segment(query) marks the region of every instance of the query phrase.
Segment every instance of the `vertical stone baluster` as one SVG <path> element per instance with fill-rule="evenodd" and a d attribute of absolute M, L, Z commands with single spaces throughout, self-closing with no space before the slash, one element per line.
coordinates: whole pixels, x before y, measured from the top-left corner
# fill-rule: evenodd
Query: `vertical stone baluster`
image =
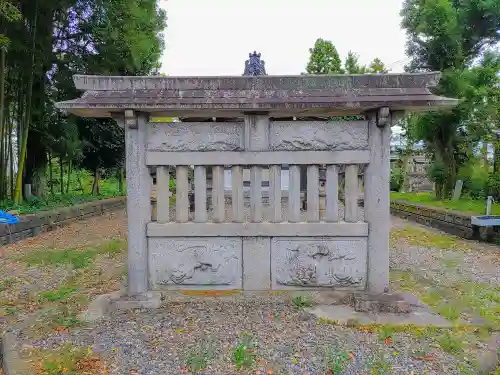
<path fill-rule="evenodd" d="M 339 194 L 339 182 L 338 167 L 335 165 L 328 165 L 326 172 L 326 221 L 331 222 L 339 222 L 339 203 L 338 198 Z"/>
<path fill-rule="evenodd" d="M 188 196 L 189 192 L 188 173 L 188 166 L 177 166 L 176 169 L 176 221 L 182 223 L 188 221 L 189 215 L 189 200 Z"/>
<path fill-rule="evenodd" d="M 289 185 L 288 208 L 288 221 L 293 222 L 300 222 L 300 166 L 296 165 L 291 165 L 289 168 Z"/>
<path fill-rule="evenodd" d="M 158 166 L 156 176 L 156 186 L 157 218 L 157 222 L 162 223 L 167 223 L 170 219 L 169 209 L 170 205 L 169 201 L 170 195 L 169 182 L 170 184 L 170 175 L 169 170 L 167 166 Z"/>
<path fill-rule="evenodd" d="M 232 216 L 233 222 L 244 222 L 244 207 L 243 184 L 243 170 L 242 166 L 233 166 L 231 171 L 232 187 Z"/>
<path fill-rule="evenodd" d="M 358 222 L 358 194 L 359 190 L 358 181 L 358 165 L 347 165 L 345 172 L 345 222 Z"/>
<path fill-rule="evenodd" d="M 213 166 L 213 182 L 212 195 L 213 217 L 213 221 L 219 223 L 225 221 L 225 207 L 224 184 L 224 166 Z"/>
<path fill-rule="evenodd" d="M 312 222 L 319 222 L 319 165 L 309 165 L 307 168 L 307 221 Z"/>
<path fill-rule="evenodd" d="M 194 175 L 194 182 L 195 214 L 195 222 L 207 222 L 207 194 L 206 171 L 206 166 L 195 166 Z"/>
<path fill-rule="evenodd" d="M 271 165 L 269 168 L 269 200 L 271 211 L 271 218 L 270 218 L 272 222 L 281 222 L 282 218 L 281 195 L 281 165 Z"/>
<path fill-rule="evenodd" d="M 148 288 L 148 247 L 146 231 L 146 226 L 151 220 L 151 204 L 152 182 L 150 171 L 146 163 L 146 151 L 148 116 L 143 114 L 138 114 L 131 110 L 125 110 L 125 129 L 127 188 L 128 196 L 127 201 L 128 223 L 128 295 L 134 295 L 147 292 Z"/>
<path fill-rule="evenodd" d="M 250 193 L 251 215 L 251 222 L 262 222 L 262 170 L 260 166 L 252 166 L 250 172 L 250 181 L 251 189 Z"/>

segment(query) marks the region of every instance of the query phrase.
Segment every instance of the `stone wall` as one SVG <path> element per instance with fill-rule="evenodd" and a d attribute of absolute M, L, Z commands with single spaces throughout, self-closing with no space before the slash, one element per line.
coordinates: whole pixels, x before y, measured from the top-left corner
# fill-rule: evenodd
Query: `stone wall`
<path fill-rule="evenodd" d="M 12 225 L 0 224 L 0 246 L 16 242 L 29 237 L 34 237 L 43 232 L 51 231 L 69 224 L 78 220 L 82 220 L 91 217 L 100 215 L 106 212 L 124 208 L 126 205 L 126 197 L 113 198 L 84 203 L 69 207 L 64 207 L 48 211 L 44 211 L 34 214 L 24 215 L 20 217 L 20 222 Z"/>
<path fill-rule="evenodd" d="M 391 213 L 396 216 L 423 224 L 463 238 L 468 239 L 480 240 L 493 243 L 500 243 L 500 234 L 497 229 L 491 228 L 482 228 L 471 225 L 471 215 L 459 212 L 422 205 L 415 204 L 403 201 L 391 201 Z"/>

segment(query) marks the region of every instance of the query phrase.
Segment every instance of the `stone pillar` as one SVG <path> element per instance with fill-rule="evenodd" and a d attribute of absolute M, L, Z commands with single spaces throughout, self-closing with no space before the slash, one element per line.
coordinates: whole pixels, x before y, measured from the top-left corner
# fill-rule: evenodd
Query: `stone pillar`
<path fill-rule="evenodd" d="M 243 237 L 243 290 L 269 290 L 271 287 L 271 272 L 269 262 L 271 255 L 271 246 L 270 237 Z M 244 120 L 245 125 L 244 136 L 245 151 L 265 151 L 269 150 L 269 142 L 270 122 L 268 113 L 244 113 Z M 250 166 L 253 171 L 251 175 L 257 173 L 262 174 L 262 168 Z M 262 178 L 251 178 L 251 184 L 255 181 L 260 182 Z M 261 185 L 254 188 L 262 190 Z"/>
<path fill-rule="evenodd" d="M 127 205 L 128 237 L 128 294 L 133 295 L 148 292 L 148 254 L 147 247 L 146 226 L 151 220 L 151 205 L 152 179 L 146 163 L 146 153 L 145 146 L 147 138 L 148 115 L 128 110 L 125 113 L 126 161 Z"/>
<path fill-rule="evenodd" d="M 389 288 L 389 239 L 391 223 L 390 218 L 390 201 L 389 197 L 390 187 L 390 141 L 391 129 L 387 109 L 383 108 L 377 112 L 372 112 L 368 114 L 370 162 L 365 171 L 365 186 L 364 197 L 365 221 L 369 223 L 368 248 L 368 259 L 367 288 L 368 292 L 381 293 L 388 292 Z"/>

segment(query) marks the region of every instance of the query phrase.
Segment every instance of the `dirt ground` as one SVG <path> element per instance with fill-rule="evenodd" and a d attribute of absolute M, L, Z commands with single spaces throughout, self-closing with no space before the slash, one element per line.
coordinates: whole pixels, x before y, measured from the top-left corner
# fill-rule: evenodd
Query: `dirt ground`
<path fill-rule="evenodd" d="M 484 365 L 481 355 L 495 348 L 500 322 L 500 247 L 462 240 L 394 217 L 391 239 L 391 287 L 395 290 L 406 290 L 416 294 L 434 310 L 454 323 L 454 328 L 448 329 L 384 326 L 338 326 L 333 322 L 316 320 L 303 310 L 309 303 L 308 298 L 293 300 L 280 298 L 216 304 L 199 301 L 184 303 L 170 303 L 160 310 L 119 312 L 95 325 L 81 322 L 79 315 L 97 295 L 118 290 L 126 278 L 126 215 L 121 211 L 74 224 L 0 249 L 0 328 L 3 332 L 10 325 L 22 345 L 21 356 L 36 375 L 85 374 L 178 374 L 182 373 L 217 374 L 372 374 L 480 374 Z"/>

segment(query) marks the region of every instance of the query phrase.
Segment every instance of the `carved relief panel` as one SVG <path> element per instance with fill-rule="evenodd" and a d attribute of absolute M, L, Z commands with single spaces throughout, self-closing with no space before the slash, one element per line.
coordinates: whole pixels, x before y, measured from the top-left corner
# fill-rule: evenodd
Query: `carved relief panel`
<path fill-rule="evenodd" d="M 281 289 L 303 287 L 325 287 L 346 288 L 363 290 L 366 284 L 367 264 L 367 238 L 313 238 L 309 237 L 295 238 L 278 237 L 271 240 L 272 279 L 273 289 Z"/>
<path fill-rule="evenodd" d="M 193 122 L 155 123 L 151 122 L 148 128 L 148 142 L 146 147 L 147 151 L 163 151 L 167 152 L 192 151 L 239 151 L 243 150 L 243 123 L 217 123 Z"/>
<path fill-rule="evenodd" d="M 319 151 L 342 150 L 359 150 L 368 148 L 368 125 L 366 121 L 351 121 L 347 122 L 339 121 L 277 121 L 271 123 L 270 130 L 270 146 L 272 150 L 279 151 L 304 151 L 315 150 Z"/>
<path fill-rule="evenodd" d="M 233 289 L 242 287 L 242 268 L 241 264 L 242 254 L 242 238 L 218 238 L 214 237 L 208 238 L 183 238 L 174 237 L 170 238 L 148 238 L 150 281 L 153 289 L 165 287 L 174 289 L 191 288 L 195 285 L 223 289 Z"/>

